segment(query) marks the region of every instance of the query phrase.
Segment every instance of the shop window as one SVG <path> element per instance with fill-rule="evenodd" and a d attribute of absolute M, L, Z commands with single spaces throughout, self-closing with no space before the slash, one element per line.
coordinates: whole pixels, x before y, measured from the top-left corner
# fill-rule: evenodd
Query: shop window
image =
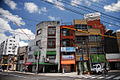
<path fill-rule="evenodd" d="M 49 26 L 48 29 L 48 36 L 55 36 L 56 34 L 56 27 L 54 26 Z"/>
<path fill-rule="evenodd" d="M 55 38 L 48 38 L 48 46 L 46 47 L 51 48 L 55 48 L 56 47 L 56 43 Z"/>

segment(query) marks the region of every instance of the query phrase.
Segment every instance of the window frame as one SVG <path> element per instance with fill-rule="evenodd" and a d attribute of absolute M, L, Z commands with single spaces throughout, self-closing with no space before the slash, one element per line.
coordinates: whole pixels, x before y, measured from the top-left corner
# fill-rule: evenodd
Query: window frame
<path fill-rule="evenodd" d="M 48 30 L 47 33 L 48 31 L 48 36 L 56 36 L 56 26 L 48 26 Z M 49 28 L 55 28 L 55 34 L 49 34 Z"/>
<path fill-rule="evenodd" d="M 56 38 L 47 38 L 47 48 L 56 48 Z M 48 40 L 50 39 L 55 39 L 55 47 L 51 46 L 53 47 L 49 47 L 48 44 Z"/>

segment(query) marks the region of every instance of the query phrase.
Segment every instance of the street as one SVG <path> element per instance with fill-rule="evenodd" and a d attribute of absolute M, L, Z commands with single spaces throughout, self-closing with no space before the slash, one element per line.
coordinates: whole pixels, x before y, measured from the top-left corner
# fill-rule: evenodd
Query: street
<path fill-rule="evenodd" d="M 98 75 L 78 75 L 71 73 L 63 73 L 65 74 L 59 73 L 46 73 L 42 74 L 44 73 L 34 74 L 35 73 L 31 74 L 30 73 L 28 74 L 24 73 L 12 72 L 0 72 L 0 80 L 120 80 L 120 72 L 110 72 L 105 76 L 104 74 Z"/>

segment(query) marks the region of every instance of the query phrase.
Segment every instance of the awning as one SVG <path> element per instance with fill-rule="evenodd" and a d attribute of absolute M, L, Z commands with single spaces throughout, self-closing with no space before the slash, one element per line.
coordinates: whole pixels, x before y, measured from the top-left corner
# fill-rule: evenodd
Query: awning
<path fill-rule="evenodd" d="M 36 51 L 35 50 L 34 55 L 38 55 L 39 54 L 40 56 L 41 52 L 40 51 Z"/>
<path fill-rule="evenodd" d="M 108 62 L 120 62 L 120 59 L 107 59 Z"/>
<path fill-rule="evenodd" d="M 47 51 L 47 53 L 45 54 L 50 55 L 56 55 L 56 51 Z"/>
<path fill-rule="evenodd" d="M 24 64 L 26 65 L 32 65 L 32 63 L 30 62 L 26 63 Z"/>
<path fill-rule="evenodd" d="M 39 63 L 39 64 L 44 65 L 55 65 L 57 64 L 45 63 L 41 63 L 43 62 Z M 36 65 L 38 63 L 33 63 L 31 64 Z"/>

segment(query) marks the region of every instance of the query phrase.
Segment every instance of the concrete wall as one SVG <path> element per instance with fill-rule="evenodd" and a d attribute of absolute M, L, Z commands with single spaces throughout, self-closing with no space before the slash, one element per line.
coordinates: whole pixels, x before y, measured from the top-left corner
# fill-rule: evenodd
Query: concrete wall
<path fill-rule="evenodd" d="M 38 24 L 36 28 L 36 33 L 37 31 L 37 30 L 41 29 L 42 30 L 41 34 L 36 36 L 35 41 L 41 40 L 41 49 L 42 47 L 41 51 L 40 62 L 43 62 L 43 57 L 46 58 L 46 55 L 47 51 L 56 51 L 56 58 L 55 63 L 57 63 L 58 64 L 60 60 L 59 57 L 60 59 L 60 49 L 59 51 L 60 47 L 60 23 L 57 21 L 42 21 L 44 22 L 40 22 L 40 24 Z M 54 49 L 47 49 L 47 44 L 48 30 L 48 26 L 56 26 L 56 48 Z"/>

